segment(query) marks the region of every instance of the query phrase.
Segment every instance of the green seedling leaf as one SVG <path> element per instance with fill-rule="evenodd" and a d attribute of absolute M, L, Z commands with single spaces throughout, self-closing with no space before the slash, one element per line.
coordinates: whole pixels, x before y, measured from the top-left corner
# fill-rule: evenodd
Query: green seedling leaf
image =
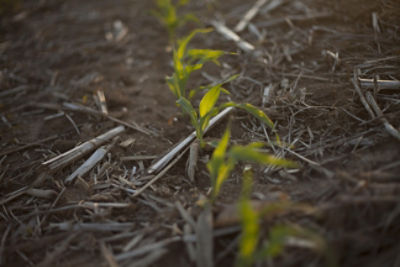
<path fill-rule="evenodd" d="M 197 29 L 191 32 L 189 35 L 182 39 L 178 41 L 178 44 L 177 57 L 182 60 L 186 55 L 187 51 L 187 46 L 189 42 L 193 39 L 196 34 L 201 33 L 207 33 L 212 31 L 212 29 L 210 28 L 207 28 L 203 29 Z"/>
<path fill-rule="evenodd" d="M 182 20 L 186 23 L 187 22 L 191 21 L 197 23 L 199 23 L 200 22 L 198 18 L 193 14 L 192 14 L 188 13 L 190 14 L 185 14 Z"/>
<path fill-rule="evenodd" d="M 321 254 L 325 257 L 326 262 L 326 266 L 333 267 L 338 266 L 337 259 L 332 251 L 329 247 L 325 239 L 319 234 L 312 230 L 304 228 L 298 225 L 276 225 L 270 230 L 268 243 L 264 244 L 262 249 L 260 249 L 255 257 L 259 259 L 270 258 L 270 259 L 281 255 L 285 248 L 285 244 L 289 237 L 296 237 L 304 240 L 309 243 L 309 248 L 314 251 Z"/>
<path fill-rule="evenodd" d="M 177 8 L 172 4 L 171 0 L 157 0 L 156 3 L 158 10 L 153 10 L 151 13 L 156 17 L 159 19 L 160 23 L 166 27 L 170 38 L 173 38 L 176 29 L 180 23 L 177 14 Z"/>
<path fill-rule="evenodd" d="M 231 160 L 225 161 L 225 156 L 227 148 L 229 143 L 230 137 L 230 131 L 229 126 L 215 149 L 209 162 L 207 163 L 207 167 L 210 173 L 211 178 L 213 186 L 212 200 L 216 200 L 215 199 L 219 192 L 222 184 L 226 180 L 234 166 L 234 162 Z"/>
<path fill-rule="evenodd" d="M 198 22 L 198 19 L 192 14 L 187 14 L 183 16 L 178 16 L 178 8 L 187 4 L 189 0 L 180 0 L 174 6 L 173 1 L 169 0 L 156 0 L 157 11 L 152 9 L 151 14 L 157 18 L 163 26 L 165 26 L 168 32 L 170 42 L 173 42 L 176 33 L 176 29 L 180 26 L 184 25 L 188 21 L 194 21 Z"/>
<path fill-rule="evenodd" d="M 258 222 L 258 218 L 257 213 L 253 209 L 249 200 L 242 200 L 239 205 L 240 213 L 242 224 L 242 232 L 239 249 L 239 260 L 237 265 L 241 267 L 248 267 L 252 266 L 254 260 L 254 256 L 253 256 L 256 251 L 258 243 L 259 227 Z"/>
<path fill-rule="evenodd" d="M 254 262 L 254 256 L 256 252 L 259 238 L 259 216 L 257 212 L 252 207 L 250 198 L 251 194 L 253 179 L 253 175 L 251 169 L 246 169 L 243 173 L 243 183 L 242 188 L 241 199 L 239 203 L 239 212 L 241 220 L 242 228 L 242 232 L 240 240 L 239 249 L 239 258 L 236 265 L 239 267 L 250 267 Z"/>
<path fill-rule="evenodd" d="M 273 258 L 280 255 L 283 251 L 284 250 L 285 242 L 289 236 L 292 236 L 296 234 L 296 232 L 293 228 L 286 226 L 285 226 L 280 225 L 273 227 L 270 233 L 269 243 L 264 252 L 264 255 L 270 258 Z"/>
<path fill-rule="evenodd" d="M 222 185 L 229 176 L 234 166 L 234 163 L 230 160 L 229 159 L 227 163 L 222 163 L 219 168 L 218 173 L 218 174 L 215 180 L 215 184 L 213 190 L 212 199 L 215 200 L 221 189 Z"/>
<path fill-rule="evenodd" d="M 221 86 L 217 85 L 212 88 L 205 94 L 200 103 L 199 107 L 199 111 L 200 117 L 203 117 L 212 110 L 216 103 L 220 95 L 221 90 Z"/>
<path fill-rule="evenodd" d="M 232 157 L 237 161 L 245 161 L 266 165 L 286 167 L 293 168 L 297 167 L 297 164 L 291 161 L 284 159 L 275 157 L 261 152 L 257 150 L 261 144 L 257 143 L 246 146 L 241 146 L 237 145 L 232 147 L 229 152 L 231 157 Z"/>
<path fill-rule="evenodd" d="M 211 111 L 204 116 L 200 118 L 200 123 L 199 121 L 200 128 L 203 132 L 206 129 L 209 124 L 209 122 L 213 116 L 214 116 L 218 113 L 218 109 L 217 108 L 213 108 Z"/>
<path fill-rule="evenodd" d="M 218 145 L 216 148 L 213 153 L 212 158 L 219 159 L 224 159 L 227 148 L 229 143 L 230 137 L 230 128 L 228 127 L 225 132 Z"/>
<path fill-rule="evenodd" d="M 189 97 L 189 99 L 193 98 L 198 92 L 204 90 L 208 90 L 213 87 L 218 85 L 222 85 L 221 86 L 232 81 L 238 77 L 240 75 L 236 74 L 229 77 L 228 78 L 216 83 L 212 83 L 208 85 L 204 86 L 201 86 L 197 88 L 190 90 Z M 229 95 L 230 93 L 229 91 L 221 87 L 221 92 L 222 92 Z"/>
<path fill-rule="evenodd" d="M 179 99 L 181 96 L 179 88 L 179 85 L 177 84 L 177 80 L 174 74 L 172 77 L 167 77 L 166 80 L 168 86 L 171 91 L 175 96 L 175 97 Z"/>
<path fill-rule="evenodd" d="M 189 100 L 183 97 L 180 97 L 177 102 L 177 104 L 181 107 L 183 111 L 189 115 L 191 120 L 191 122 L 195 127 L 198 123 L 198 117 L 196 112 Z"/>
<path fill-rule="evenodd" d="M 274 125 L 272 121 L 263 111 L 256 107 L 248 103 L 243 104 L 239 104 L 232 102 L 228 102 L 223 105 L 223 107 L 233 106 L 234 107 L 245 110 L 246 111 L 261 121 L 265 124 L 272 129 L 273 129 Z"/>
<path fill-rule="evenodd" d="M 188 4 L 189 0 L 179 0 L 178 4 L 176 5 L 181 6 L 183 6 L 187 4 Z"/>
<path fill-rule="evenodd" d="M 208 62 L 209 61 L 213 61 L 216 65 L 220 65 L 218 59 L 222 56 L 226 54 L 226 52 L 221 50 L 203 49 L 191 49 L 188 51 L 188 55 L 192 60 L 201 62 L 202 63 Z"/>
<path fill-rule="evenodd" d="M 185 68 L 186 77 L 187 76 L 189 76 L 192 72 L 202 68 L 203 66 L 203 64 L 201 63 L 196 63 L 198 64 L 191 65 L 187 65 Z"/>

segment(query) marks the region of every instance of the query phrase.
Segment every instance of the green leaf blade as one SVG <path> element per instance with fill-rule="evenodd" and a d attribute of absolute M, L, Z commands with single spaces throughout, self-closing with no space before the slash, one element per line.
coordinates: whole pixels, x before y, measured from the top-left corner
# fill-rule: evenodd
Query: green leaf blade
<path fill-rule="evenodd" d="M 282 167 L 293 168 L 297 167 L 297 164 L 291 161 L 260 152 L 256 150 L 254 145 L 244 146 L 240 146 L 238 145 L 231 148 L 230 154 L 235 160 L 240 161 L 246 161 L 266 165 L 278 166 Z"/>
<path fill-rule="evenodd" d="M 190 101 L 183 97 L 180 97 L 177 102 L 177 104 L 181 107 L 183 111 L 189 115 L 192 123 L 193 125 L 197 129 L 196 125 L 198 124 L 198 116 L 196 110 L 195 110 L 190 102 Z"/>
<path fill-rule="evenodd" d="M 228 107 L 230 106 L 245 110 L 245 111 L 249 113 L 261 121 L 265 124 L 272 129 L 274 128 L 274 124 L 270 118 L 261 110 L 253 105 L 248 103 L 242 104 L 238 104 L 234 102 L 228 102 L 224 104 L 223 107 Z"/>
<path fill-rule="evenodd" d="M 221 89 L 221 87 L 219 86 L 215 86 L 209 90 L 204 96 L 201 101 L 199 107 L 199 111 L 200 117 L 203 117 L 212 110 L 216 103 L 220 95 Z"/>

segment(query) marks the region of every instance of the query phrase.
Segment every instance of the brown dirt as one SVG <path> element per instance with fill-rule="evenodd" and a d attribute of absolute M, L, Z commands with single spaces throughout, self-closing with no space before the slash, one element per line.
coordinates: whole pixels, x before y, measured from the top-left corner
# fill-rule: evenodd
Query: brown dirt
<path fill-rule="evenodd" d="M 133 237 L 142 237 L 131 251 L 173 236 L 181 236 L 186 223 L 174 206 L 178 200 L 195 219 L 202 210 L 196 202 L 208 193 L 210 182 L 204 163 L 210 155 L 209 149 L 201 152 L 195 183 L 190 182 L 185 173 L 186 156 L 141 196 L 133 198 L 126 185 L 118 178 L 131 176 L 133 168 L 137 168 L 137 181 L 146 176 L 143 169 L 151 166 L 152 160 L 122 161 L 122 157 L 137 155 L 160 156 L 191 132 L 188 119 L 180 114 L 163 78 L 171 72 L 167 35 L 164 30 L 148 12 L 153 6 L 150 1 L 128 0 L 97 0 L 77 1 L 46 0 L 42 1 L 22 1 L 20 6 L 0 18 L 0 94 L 19 87 L 19 91 L 0 97 L 0 234 L 0 265 L 11 266 L 96 266 L 108 264 L 102 244 L 117 258 Z M 311 214 L 288 212 L 269 218 L 263 225 L 263 240 L 268 238 L 267 230 L 275 223 L 289 223 L 312 229 L 326 240 L 339 266 L 399 266 L 399 204 L 400 142 L 387 133 L 379 117 L 371 120 L 352 84 L 353 70 L 358 69 L 361 78 L 400 80 L 400 22 L 396 13 L 400 8 L 396 1 L 337 1 L 304 0 L 288 1 L 272 12 L 258 15 L 252 22 L 265 38 L 260 38 L 247 28 L 240 35 L 255 46 L 262 56 L 247 55 L 216 32 L 197 38 L 193 45 L 238 52 L 238 56 L 225 56 L 222 67 L 207 66 L 206 73 L 217 78 L 227 74 L 241 73 L 240 78 L 227 86 L 236 102 L 248 102 L 261 107 L 264 87 L 272 84 L 275 89 L 272 101 L 262 108 L 277 124 L 277 129 L 283 141 L 293 145 L 290 152 L 278 149 L 288 158 L 297 161 L 301 166 L 297 172 L 254 166 L 255 180 L 253 198 L 265 204 L 285 200 L 312 206 L 316 212 Z M 37 179 L 44 171 L 41 163 L 115 127 L 117 123 L 97 116 L 69 111 L 53 119 L 45 118 L 61 111 L 63 101 L 78 103 L 98 110 L 93 95 L 98 90 L 104 91 L 110 115 L 126 122 L 134 122 L 158 135 L 147 135 L 128 129 L 120 136 L 122 141 L 133 138 L 135 143 L 125 148 L 118 144 L 111 149 L 108 156 L 76 184 L 65 186 L 62 181 L 81 164 L 81 160 L 48 175 L 45 181 L 37 184 Z M 232 29 L 253 3 L 236 0 L 218 1 L 210 10 L 203 1 L 194 2 L 186 8 L 200 17 L 206 26 L 211 18 L 223 18 Z M 167 246 L 163 257 L 157 258 L 152 251 L 118 262 L 122 266 L 127 266 L 148 256 L 157 261 L 144 265 L 193 266 L 184 243 L 176 242 Z M 328 262 L 317 252 L 295 246 L 286 249 L 281 256 L 259 266 L 325 266 Z M 266 141 L 261 125 L 247 114 L 236 112 L 231 116 L 233 141 L 244 144 L 254 141 Z M 218 224 L 217 216 L 237 201 L 240 192 L 242 164 L 225 184 L 213 211 L 216 231 L 232 226 Z M 215 238 L 214 265 L 233 266 L 237 253 L 236 239 L 239 231 Z M 399 90 L 382 90 L 373 93 L 387 120 L 399 129 Z M 125 230 L 60 229 L 60 222 L 79 223 L 132 223 Z M 110 41 L 105 38 L 118 20 L 129 30 L 121 41 Z M 49 198 L 40 198 L 17 192 L 27 186 L 56 192 Z M 124 208 L 86 208 L 79 205 L 85 202 L 128 203 Z M 209 133 L 210 138 L 219 138 L 227 125 L 224 121 Z M 378 13 L 380 32 L 375 32 L 370 18 L 373 12 Z M 317 13 L 330 14 L 323 17 L 311 19 L 297 19 L 291 16 L 305 16 Z M 193 84 L 203 84 L 208 81 L 198 72 L 192 79 Z M 339 62 L 328 54 L 338 52 Z M 196 25 L 189 25 L 180 31 L 187 32 Z M 34 143 L 55 135 L 52 140 Z M 145 184 L 137 183 L 133 189 L 138 189 Z M 122 231 L 126 236 L 114 240 Z M 43 104 L 57 105 L 54 110 Z"/>

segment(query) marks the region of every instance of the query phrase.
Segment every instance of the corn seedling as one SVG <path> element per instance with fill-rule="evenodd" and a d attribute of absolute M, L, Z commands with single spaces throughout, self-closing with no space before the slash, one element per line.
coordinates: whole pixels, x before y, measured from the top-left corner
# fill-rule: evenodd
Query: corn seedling
<path fill-rule="evenodd" d="M 238 75 L 234 75 L 223 81 L 216 84 L 212 84 L 189 90 L 187 88 L 187 83 L 191 73 L 202 68 L 206 62 L 213 62 L 219 66 L 219 58 L 228 53 L 222 50 L 202 49 L 188 49 L 188 44 L 197 33 L 208 33 L 212 29 L 197 29 L 178 42 L 178 47 L 173 54 L 173 64 L 174 72 L 171 77 L 167 77 L 167 83 L 170 89 L 177 99 L 177 103 L 181 108 L 183 112 L 189 115 L 192 124 L 195 129 L 197 138 L 199 139 L 201 145 L 203 145 L 203 137 L 204 131 L 207 127 L 211 118 L 224 108 L 231 107 L 235 107 L 246 111 L 254 116 L 271 128 L 274 126 L 272 122 L 264 112 L 250 104 L 238 104 L 234 102 L 227 102 L 217 107 L 217 103 L 221 93 L 229 94 L 229 92 L 221 86 L 226 83 L 236 79 Z M 201 100 L 199 106 L 198 111 L 194 108 L 190 100 L 200 91 L 207 91 Z"/>
<path fill-rule="evenodd" d="M 285 224 L 287 225 L 276 225 L 271 228 L 268 239 L 257 252 L 253 255 L 255 260 L 261 261 L 267 259 L 271 260 L 282 254 L 286 246 L 292 245 L 311 250 L 325 257 L 326 266 L 335 267 L 337 264 L 333 254 L 326 241 L 322 236 L 314 231 L 307 229 L 297 225 Z M 240 265 L 246 267 L 251 265 Z"/>
<path fill-rule="evenodd" d="M 250 168 L 245 168 L 243 175 L 243 180 L 241 198 L 239 204 L 239 212 L 241 219 L 242 231 L 240 239 L 239 250 L 239 254 L 238 259 L 236 263 L 237 266 L 242 267 L 252 266 L 254 262 L 254 256 L 256 252 L 259 241 L 259 236 L 260 228 L 259 223 L 260 217 L 258 213 L 252 209 L 250 198 L 253 180 L 253 176 L 252 172 Z"/>
<path fill-rule="evenodd" d="M 195 35 L 199 33 L 207 33 L 211 31 L 211 29 L 196 29 L 184 38 L 178 41 L 178 48 L 173 51 L 173 67 L 174 71 L 171 77 L 167 77 L 167 83 L 171 91 L 177 99 L 177 103 L 181 108 L 183 112 L 188 114 L 192 124 L 196 130 L 196 134 L 201 144 L 204 131 L 208 125 L 211 118 L 217 114 L 219 109 L 214 108 L 217 102 L 221 93 L 230 93 L 222 87 L 223 84 L 236 78 L 235 75 L 220 83 L 204 86 L 190 90 L 187 89 L 187 83 L 191 74 L 195 71 L 200 69 L 208 62 L 213 62 L 219 66 L 219 58 L 228 53 L 222 50 L 202 49 L 188 49 L 188 45 Z M 190 101 L 195 95 L 197 92 L 204 90 L 209 90 L 202 99 L 199 106 L 199 112 L 197 112 Z"/>
<path fill-rule="evenodd" d="M 189 21 L 193 21 L 198 22 L 198 19 L 192 14 L 186 14 L 181 17 L 178 13 L 178 9 L 183 6 L 187 4 L 190 0 L 179 0 L 175 5 L 172 0 L 156 0 L 156 4 L 157 8 L 156 10 L 152 10 L 151 13 L 156 17 L 157 17 L 160 22 L 167 30 L 170 42 L 173 43 L 176 36 L 176 31 L 178 27 L 182 26 Z"/>
<path fill-rule="evenodd" d="M 253 179 L 253 175 L 251 169 L 245 168 L 243 175 L 243 180 L 242 191 L 239 206 L 239 212 L 241 219 L 242 231 L 239 246 L 239 254 L 236 263 L 236 267 L 249 267 L 253 266 L 255 262 L 267 259 L 271 260 L 280 255 L 284 252 L 285 246 L 291 243 L 297 244 L 301 244 L 302 247 L 310 249 L 325 256 L 327 265 L 332 267 L 336 265 L 334 258 L 325 241 L 320 235 L 314 232 L 296 225 L 275 225 L 270 229 L 268 241 L 264 242 L 260 247 L 260 223 L 263 218 L 273 216 L 278 212 L 283 212 L 294 209 L 307 210 L 307 207 L 296 205 L 286 201 L 279 203 L 272 204 L 268 207 L 260 211 L 255 211 L 250 201 Z"/>
<path fill-rule="evenodd" d="M 234 145 L 228 149 L 230 138 L 230 128 L 228 127 L 215 149 L 210 160 L 207 165 L 210 175 L 212 187 L 212 191 L 211 200 L 214 202 L 219 193 L 222 185 L 226 180 L 235 166 L 239 161 L 243 161 L 253 163 L 285 167 L 297 167 L 294 162 L 273 156 L 259 151 L 265 144 L 255 142 L 245 146 L 239 145 Z"/>
<path fill-rule="evenodd" d="M 173 50 L 173 74 L 167 78 L 167 83 L 170 89 L 177 99 L 181 97 L 190 99 L 199 91 L 209 89 L 211 85 L 193 89 L 188 92 L 187 85 L 190 76 L 193 72 L 202 68 L 206 62 L 213 62 L 219 66 L 219 58 L 228 53 L 222 50 L 202 49 L 188 49 L 189 42 L 199 33 L 208 33 L 212 31 L 212 29 L 196 29 L 187 36 L 182 39 L 178 40 L 178 48 Z M 226 81 L 222 82 L 225 83 L 233 79 L 231 78 Z"/>

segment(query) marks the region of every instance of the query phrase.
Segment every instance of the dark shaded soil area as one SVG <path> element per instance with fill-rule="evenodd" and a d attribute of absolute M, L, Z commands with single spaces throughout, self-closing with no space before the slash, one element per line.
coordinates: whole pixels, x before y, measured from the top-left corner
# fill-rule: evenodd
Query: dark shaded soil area
<path fill-rule="evenodd" d="M 189 247 L 196 247 L 197 231 L 183 213 L 198 222 L 202 209 L 199 203 L 209 194 L 210 180 L 205 164 L 213 151 L 207 148 L 200 152 L 195 181 L 191 181 L 185 172 L 187 153 L 167 172 L 140 195 L 135 194 L 155 176 L 145 172 L 150 165 L 192 132 L 189 119 L 181 114 L 165 82 L 165 76 L 171 73 L 171 50 L 165 30 L 148 11 L 154 7 L 151 1 L 127 0 L 45 1 L 22 1 L 20 6 L 0 17 L 0 265 L 9 266 L 196 266 Z M 253 204 L 263 207 L 284 201 L 308 207 L 301 210 L 288 210 L 263 218 L 261 240 L 269 241 L 268 230 L 275 224 L 284 223 L 310 229 L 323 238 L 331 252 L 329 261 L 320 251 L 300 241 L 288 243 L 279 257 L 260 262 L 260 266 L 326 266 L 334 262 L 339 266 L 399 266 L 400 206 L 400 144 L 398 139 L 400 94 L 400 5 L 395 1 L 335 1 L 304 0 L 300 1 L 269 1 L 245 29 L 237 34 L 256 47 L 252 53 L 242 52 L 236 44 L 215 31 L 195 38 L 194 47 L 221 49 L 238 53 L 223 57 L 221 67 L 210 65 L 192 77 L 191 85 L 201 85 L 239 73 L 239 78 L 226 86 L 235 102 L 248 102 L 262 109 L 275 123 L 284 146 L 267 147 L 267 152 L 296 161 L 300 167 L 296 170 L 254 166 Z M 233 266 L 237 255 L 240 226 L 235 207 L 240 193 L 243 164 L 239 165 L 226 183 L 212 211 L 214 242 L 214 266 Z M 125 130 L 100 162 L 89 172 L 68 186 L 64 182 L 91 154 L 54 171 L 49 170 L 43 163 L 122 124 Z M 254 3 L 250 1 L 229 0 L 207 5 L 206 1 L 193 2 L 182 10 L 198 15 L 205 27 L 217 18 L 232 30 Z M 236 111 L 230 115 L 234 143 L 245 144 L 256 141 L 267 142 L 272 133 L 246 113 Z M 207 135 L 208 140 L 220 138 L 227 124 L 226 118 Z M 101 115 L 98 98 L 103 91 L 109 115 Z M 369 95 L 377 104 L 380 112 L 359 100 Z M 92 109 L 79 111 L 68 108 L 71 103 Z M 197 24 L 187 24 L 180 33 L 188 33 Z M 388 89 L 383 84 L 386 80 L 398 85 Z M 270 2 L 279 3 L 273 10 L 267 11 Z M 272 91 L 267 100 L 265 93 L 268 86 Z"/>

